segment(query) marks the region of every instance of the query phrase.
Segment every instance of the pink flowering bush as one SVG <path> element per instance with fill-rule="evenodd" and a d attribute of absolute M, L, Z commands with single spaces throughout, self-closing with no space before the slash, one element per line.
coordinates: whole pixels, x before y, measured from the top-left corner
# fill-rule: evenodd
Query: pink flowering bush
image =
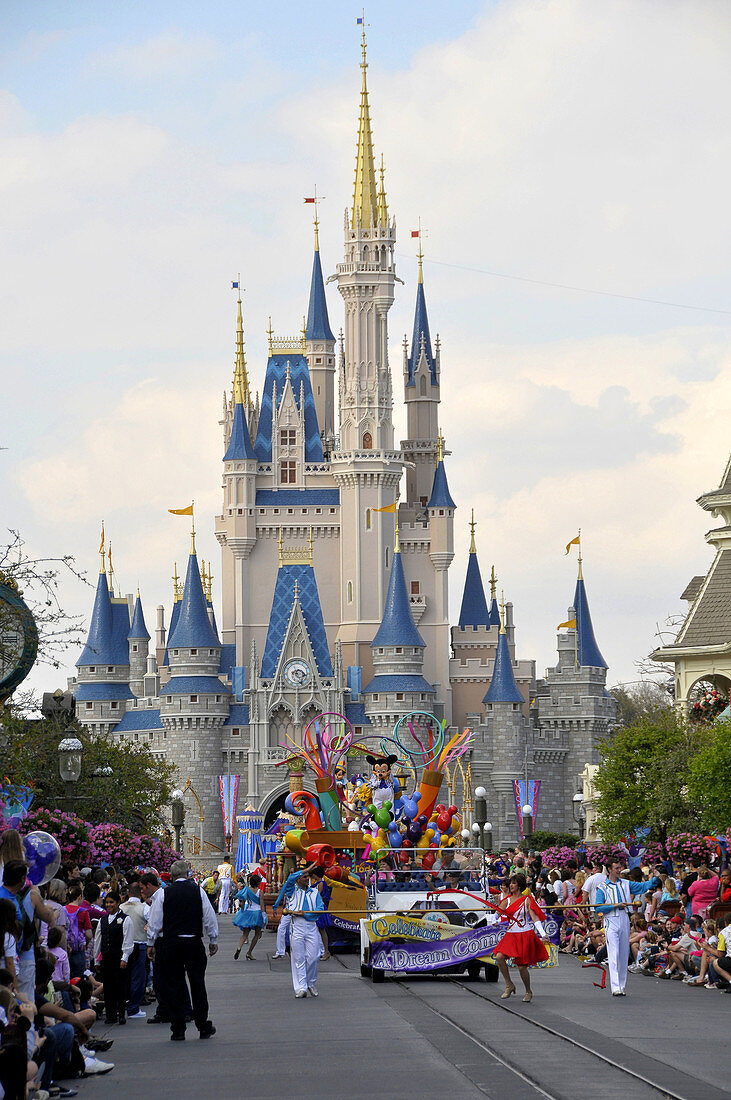
<path fill-rule="evenodd" d="M 667 838 L 667 850 L 673 860 L 677 863 L 686 861 L 694 857 L 698 857 L 704 860 L 709 860 L 715 850 L 715 842 L 713 846 L 705 837 L 695 834 L 687 833 L 681 833 Z"/>
<path fill-rule="evenodd" d="M 90 844 L 93 862 L 111 864 L 118 868 L 127 869 L 138 866 L 154 866 L 159 871 L 168 870 L 173 861 L 177 858 L 177 854 L 159 838 L 148 836 L 141 836 L 122 826 L 114 823 L 108 823 L 95 826 L 91 829 Z"/>
<path fill-rule="evenodd" d="M 60 846 L 63 860 L 72 860 L 85 863 L 89 855 L 89 835 L 91 826 L 75 814 L 56 809 L 40 808 L 30 812 L 19 824 L 18 831 L 23 835 L 39 830 L 47 832 L 56 838 Z"/>
<path fill-rule="evenodd" d="M 627 853 L 617 844 L 587 844 L 585 854 L 587 860 L 600 862 L 605 865 L 614 857 L 626 863 Z M 577 860 L 578 854 L 577 849 L 566 846 L 546 848 L 541 854 L 544 867 L 552 868 L 563 868 L 570 860 Z M 661 846 L 655 842 L 650 842 L 644 845 L 645 851 L 642 856 L 643 862 L 653 863 L 658 861 L 661 857 Z"/>

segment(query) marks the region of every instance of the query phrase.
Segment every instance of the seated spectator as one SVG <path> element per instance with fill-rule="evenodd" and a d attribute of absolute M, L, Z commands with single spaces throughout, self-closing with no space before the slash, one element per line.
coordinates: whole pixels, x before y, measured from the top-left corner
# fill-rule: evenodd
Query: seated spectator
<path fill-rule="evenodd" d="M 717 901 L 718 900 L 724 903 L 731 903 L 731 869 L 726 869 L 721 873 L 720 877 L 718 895 Z"/>
<path fill-rule="evenodd" d="M 17 918 L 17 913 L 13 902 L 7 899 L 0 899 L 0 962 L 12 975 L 12 987 L 17 993 L 18 987 L 18 945 L 22 932 L 22 928 Z"/>
<path fill-rule="evenodd" d="M 697 879 L 688 886 L 688 895 L 691 900 L 692 915 L 705 917 L 707 908 L 717 898 L 719 887 L 719 878 L 708 869 L 704 867 L 699 870 Z"/>
<path fill-rule="evenodd" d="M 698 924 L 696 918 L 691 918 L 691 922 L 685 921 L 680 925 L 680 934 L 672 939 L 668 949 L 668 963 L 661 977 L 677 980 L 683 980 L 684 976 L 693 974 L 691 962 L 691 952 L 696 949 L 698 937 Z"/>
<path fill-rule="evenodd" d="M 680 898 L 676 881 L 671 875 L 661 875 L 662 887 L 657 908 L 660 915 L 669 915 L 663 909 L 663 902 L 668 901 L 679 902 Z"/>
<path fill-rule="evenodd" d="M 701 943 L 702 955 L 698 980 L 687 984 L 704 985 L 708 988 L 722 989 L 727 992 L 731 989 L 731 925 L 727 925 L 716 937 L 716 943 L 712 944 L 711 937 Z"/>

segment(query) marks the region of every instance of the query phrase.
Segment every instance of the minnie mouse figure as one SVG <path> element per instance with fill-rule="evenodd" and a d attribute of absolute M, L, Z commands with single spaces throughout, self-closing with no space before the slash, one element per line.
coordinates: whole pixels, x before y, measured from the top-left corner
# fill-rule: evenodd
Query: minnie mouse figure
<path fill-rule="evenodd" d="M 392 767 L 398 760 L 397 755 L 381 756 L 366 755 L 366 760 L 372 766 L 373 770 L 369 783 L 373 793 L 372 803 L 379 810 L 387 800 L 393 806 L 399 796 L 400 788 L 399 780 L 391 774 Z"/>

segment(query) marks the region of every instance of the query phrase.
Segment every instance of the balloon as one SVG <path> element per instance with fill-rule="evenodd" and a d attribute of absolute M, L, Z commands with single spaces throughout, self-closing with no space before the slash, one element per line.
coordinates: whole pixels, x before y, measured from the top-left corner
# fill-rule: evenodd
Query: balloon
<path fill-rule="evenodd" d="M 451 827 L 453 817 L 457 814 L 458 810 L 456 806 L 451 806 L 447 809 L 441 806 L 437 819 L 437 824 L 442 832 L 448 832 Z"/>
<path fill-rule="evenodd" d="M 61 849 L 56 838 L 44 831 L 29 832 L 23 839 L 28 869 L 28 877 L 33 885 L 40 886 L 54 878 L 61 864 Z"/>
<path fill-rule="evenodd" d="M 384 806 L 377 810 L 374 815 L 374 819 L 379 826 L 379 827 L 387 829 L 392 821 L 390 810 L 386 808 L 387 803 Z"/>
<path fill-rule="evenodd" d="M 402 847 L 403 842 L 403 838 L 400 832 L 397 829 L 394 831 L 389 830 L 389 843 L 391 848 L 397 849 Z"/>
<path fill-rule="evenodd" d="M 419 841 L 422 835 L 422 828 L 420 824 L 412 823 L 407 826 L 406 835 L 409 840 L 413 843 L 415 843 Z"/>
<path fill-rule="evenodd" d="M 421 792 L 415 792 L 409 797 L 403 799 L 403 808 L 402 815 L 407 820 L 414 820 L 418 814 L 418 802 L 421 797 Z"/>

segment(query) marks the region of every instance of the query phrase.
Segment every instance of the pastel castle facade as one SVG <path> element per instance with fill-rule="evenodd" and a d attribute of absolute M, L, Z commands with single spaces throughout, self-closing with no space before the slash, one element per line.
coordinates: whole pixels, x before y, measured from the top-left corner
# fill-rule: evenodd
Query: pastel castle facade
<path fill-rule="evenodd" d="M 174 765 L 186 797 L 188 842 L 211 851 L 225 847 L 217 776 L 240 774 L 239 808 L 251 801 L 271 820 L 288 792 L 287 747 L 319 712 L 339 712 L 362 734 L 390 734 L 398 718 L 413 711 L 429 711 L 451 726 L 475 730 L 470 762 L 472 785 L 486 785 L 495 842 L 504 845 L 518 837 L 512 780 L 542 779 L 536 828 L 573 828 L 572 799 L 586 764 L 598 762 L 598 743 L 611 730 L 615 706 L 606 691 L 607 666 L 595 640 L 583 579 L 580 574 L 568 619 L 576 624 L 558 634 L 558 663 L 539 680 L 534 661 L 517 658 L 512 604 L 498 608 L 493 568 L 489 602 L 481 577 L 473 522 L 467 573 L 456 626 L 449 607 L 448 572 L 454 556 L 455 502 L 449 490 L 445 443 L 438 426 L 443 366 L 439 338 L 432 340 L 420 256 L 412 340 L 405 342 L 397 390 L 406 407 L 407 438 L 395 443 L 393 420 L 394 382 L 389 356 L 388 314 L 396 292 L 396 222 L 388 207 L 383 170 L 377 173 L 372 142 L 364 40 L 355 179 L 352 201 L 344 216 L 344 257 L 334 274 L 345 315 L 339 340 L 331 328 L 315 219 L 315 246 L 305 330 L 296 340 L 271 337 L 261 397 L 253 395 L 245 356 L 243 315 L 238 301 L 234 384 L 222 407 L 222 505 L 214 527 L 221 550 L 221 622 L 214 616 L 210 576 L 199 564 L 193 540 L 184 581 L 176 585 L 170 613 L 157 606 L 154 643 L 147 628 L 141 598 L 115 598 L 102 561 L 87 643 L 72 681 L 79 719 L 94 733 L 144 743 Z"/>

